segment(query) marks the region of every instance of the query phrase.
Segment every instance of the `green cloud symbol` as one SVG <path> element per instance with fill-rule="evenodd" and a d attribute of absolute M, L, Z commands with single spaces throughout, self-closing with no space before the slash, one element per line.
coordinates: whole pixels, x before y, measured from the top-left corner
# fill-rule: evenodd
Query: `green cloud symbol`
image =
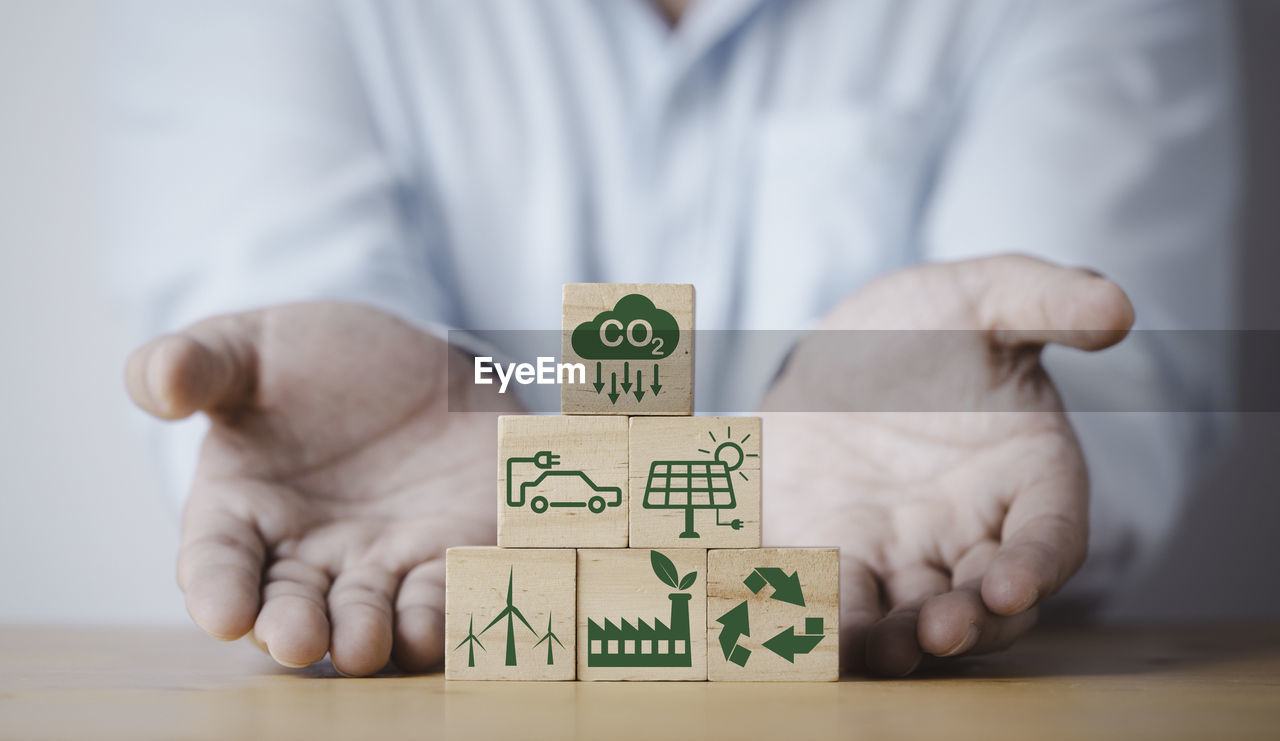
<path fill-rule="evenodd" d="M 641 294 L 628 294 L 620 299 L 612 310 L 600 313 L 593 319 L 577 326 L 572 332 L 571 341 L 572 348 L 581 358 L 589 360 L 656 360 L 668 357 L 676 349 L 680 334 L 676 321 L 671 313 L 656 307 L 649 298 Z"/>

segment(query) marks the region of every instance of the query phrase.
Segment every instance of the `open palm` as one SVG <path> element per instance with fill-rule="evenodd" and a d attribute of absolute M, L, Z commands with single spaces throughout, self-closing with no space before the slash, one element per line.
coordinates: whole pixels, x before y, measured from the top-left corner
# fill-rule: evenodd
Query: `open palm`
<path fill-rule="evenodd" d="M 842 640 L 847 668 L 896 675 L 911 673 L 925 653 L 950 656 L 1004 647 L 1033 624 L 1040 600 L 1060 588 L 1084 560 L 1087 540 L 1088 480 L 1081 451 L 1052 384 L 1039 361 L 1041 347 L 1050 340 L 1093 351 L 1119 342 L 1133 321 L 1132 309 L 1120 288 L 1096 275 L 1019 256 L 912 268 L 880 279 L 844 302 L 827 317 L 821 329 L 854 331 L 801 343 L 766 398 L 770 444 L 765 503 L 766 540 L 782 544 L 839 545 L 842 553 Z M 825 408 L 845 411 L 788 413 Z"/>
<path fill-rule="evenodd" d="M 131 357 L 125 376 L 136 403 L 157 417 L 178 418 L 203 410 L 211 420 L 186 508 L 177 574 L 193 619 L 215 638 L 235 639 L 248 633 L 281 664 L 303 667 L 330 654 L 336 669 L 350 675 L 377 672 L 393 656 L 402 668 L 421 671 L 442 658 L 444 583 L 443 550 L 451 545 L 494 542 L 494 472 L 496 425 L 493 413 L 449 412 L 448 345 L 372 308 L 340 303 L 311 303 L 214 318 L 144 346 Z M 485 392 L 468 385 L 455 390 L 455 407 Z"/>

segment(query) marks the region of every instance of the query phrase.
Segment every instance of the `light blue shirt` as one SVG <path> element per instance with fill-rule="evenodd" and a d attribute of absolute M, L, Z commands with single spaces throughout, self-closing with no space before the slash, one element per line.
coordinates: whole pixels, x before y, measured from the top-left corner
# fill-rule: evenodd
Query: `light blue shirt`
<path fill-rule="evenodd" d="M 1017 251 L 1101 271 L 1129 291 L 1142 328 L 1217 328 L 1233 322 L 1231 219 L 1235 192 L 1234 80 L 1227 4 L 1210 0 L 951 0 L 702 0 L 672 30 L 641 0 L 232 1 L 113 4 L 105 80 L 109 217 L 114 233 L 114 279 L 148 335 L 213 314 L 297 300 L 332 298 L 367 302 L 428 327 L 557 329 L 562 282 L 693 282 L 700 329 L 805 327 L 874 276 L 913 263 Z M 1095 560 L 1155 550 L 1189 482 L 1203 421 L 1186 415 L 1076 415 L 1095 484 Z M 1185 358 L 1171 365 L 1150 340 L 1136 339 L 1084 367 L 1078 353 L 1051 355 L 1067 401 L 1120 397 L 1215 393 L 1229 365 L 1219 358 Z M 199 422 L 169 438 L 172 472 L 181 487 L 191 471 Z M 700 379 L 725 370 L 699 364 Z"/>

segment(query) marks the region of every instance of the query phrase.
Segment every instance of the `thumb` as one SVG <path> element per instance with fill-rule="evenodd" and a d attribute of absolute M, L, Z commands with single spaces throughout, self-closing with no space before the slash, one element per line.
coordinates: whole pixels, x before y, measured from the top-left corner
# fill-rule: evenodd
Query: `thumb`
<path fill-rule="evenodd" d="M 181 419 L 197 411 L 211 412 L 234 407 L 250 400 L 256 382 L 257 322 L 249 315 L 229 315 L 203 321 L 179 333 L 161 336 L 136 349 L 127 361 L 125 372 L 126 387 L 135 403 L 150 414 L 163 419 Z"/>
<path fill-rule="evenodd" d="M 964 265 L 971 273 L 967 281 L 978 312 L 980 325 L 993 333 L 996 344 L 1008 347 L 1043 345 L 1051 342 L 1091 351 L 1107 348 L 1123 339 L 1134 323 L 1134 309 L 1125 293 L 1117 284 L 1089 270 L 1060 266 L 1028 256 L 1009 255 L 971 261 Z"/>

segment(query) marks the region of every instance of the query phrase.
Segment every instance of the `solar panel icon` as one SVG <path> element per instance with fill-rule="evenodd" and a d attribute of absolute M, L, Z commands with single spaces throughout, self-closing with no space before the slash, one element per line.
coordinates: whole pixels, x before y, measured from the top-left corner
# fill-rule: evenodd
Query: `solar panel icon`
<path fill-rule="evenodd" d="M 700 510 L 716 510 L 716 525 L 738 530 L 744 526 L 741 518 L 722 522 L 720 511 L 736 509 L 737 501 L 733 486 L 733 472 L 745 479 L 745 474 L 738 471 L 746 457 L 756 457 L 756 454 L 745 453 L 742 446 L 750 435 L 739 441 L 728 439 L 719 442 L 714 433 L 708 432 L 713 442 L 719 443 L 714 451 L 700 448 L 699 452 L 712 454 L 712 460 L 659 460 L 651 463 L 646 484 L 643 507 L 647 509 L 685 509 L 685 527 L 679 538 L 700 538 L 695 528 L 695 511 Z"/>

